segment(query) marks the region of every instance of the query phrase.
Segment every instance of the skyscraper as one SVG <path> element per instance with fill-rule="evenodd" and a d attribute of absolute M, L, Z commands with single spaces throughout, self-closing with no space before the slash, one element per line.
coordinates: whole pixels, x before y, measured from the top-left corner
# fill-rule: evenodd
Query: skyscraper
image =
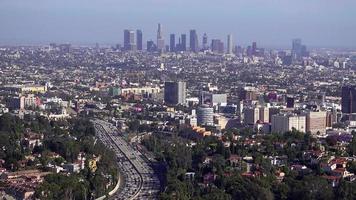
<path fill-rule="evenodd" d="M 257 44 L 258 43 L 254 42 L 252 44 L 252 55 L 256 56 L 257 54 Z"/>
<path fill-rule="evenodd" d="M 203 42 L 202 40 L 203 44 L 203 49 L 205 50 L 209 48 L 208 45 L 208 37 L 206 33 L 204 33 L 203 38 Z"/>
<path fill-rule="evenodd" d="M 158 49 L 157 48 L 153 41 L 152 40 L 148 40 L 150 41 L 147 41 L 147 51 L 150 52 L 154 52 Z"/>
<path fill-rule="evenodd" d="M 232 35 L 230 33 L 227 37 L 227 54 L 231 54 L 234 52 L 232 51 L 233 49 Z"/>
<path fill-rule="evenodd" d="M 211 51 L 217 53 L 224 53 L 224 44 L 221 40 L 217 39 L 213 39 L 211 45 Z"/>
<path fill-rule="evenodd" d="M 164 40 L 162 31 L 162 27 L 160 23 L 158 24 L 157 37 L 157 47 L 158 51 L 163 51 L 165 48 Z"/>
<path fill-rule="evenodd" d="M 136 42 L 137 50 L 142 51 L 143 49 L 143 39 L 142 32 L 141 30 L 137 30 L 136 33 Z"/>
<path fill-rule="evenodd" d="M 165 103 L 174 105 L 177 104 L 184 104 L 186 100 L 186 83 L 181 81 L 177 82 L 165 82 L 164 93 L 164 99 Z"/>
<path fill-rule="evenodd" d="M 175 34 L 170 34 L 170 52 L 175 52 L 176 48 L 174 47 L 176 47 L 175 40 Z"/>
<path fill-rule="evenodd" d="M 295 60 L 300 60 L 302 56 L 302 40 L 300 39 L 293 39 L 292 42 L 292 59 Z"/>
<path fill-rule="evenodd" d="M 198 52 L 198 37 L 196 31 L 197 30 L 190 30 L 190 51 L 194 52 Z"/>
<path fill-rule="evenodd" d="M 343 87 L 342 88 L 342 100 L 341 104 L 342 108 L 342 113 L 350 114 L 352 113 L 356 113 L 356 87 L 354 86 L 345 86 Z"/>
<path fill-rule="evenodd" d="M 197 110 L 197 121 L 198 125 L 213 125 L 214 123 L 214 109 L 211 107 L 207 105 L 201 105 L 203 106 L 199 106 Z"/>
<path fill-rule="evenodd" d="M 128 29 L 124 30 L 124 50 L 129 51 L 130 51 L 134 50 L 135 44 L 135 32 L 132 30 L 126 30 Z"/>
<path fill-rule="evenodd" d="M 187 49 L 186 38 L 186 34 L 182 34 L 181 37 L 181 45 L 180 43 L 181 49 L 179 50 L 183 51 L 186 51 Z"/>

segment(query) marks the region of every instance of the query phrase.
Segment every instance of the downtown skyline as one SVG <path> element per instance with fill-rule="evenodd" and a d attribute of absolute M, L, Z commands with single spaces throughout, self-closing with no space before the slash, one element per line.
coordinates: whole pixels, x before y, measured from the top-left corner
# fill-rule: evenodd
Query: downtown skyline
<path fill-rule="evenodd" d="M 296 2 L 290 1 L 283 2 L 272 0 L 267 2 L 259 0 L 247 1 L 234 1 L 224 0 L 220 4 L 198 0 L 194 2 L 183 1 L 177 2 L 168 2 L 156 0 L 132 1 L 128 2 L 108 0 L 100 1 L 95 0 L 85 4 L 81 0 L 71 1 L 58 1 L 48 2 L 41 0 L 36 0 L 36 4 L 32 2 L 26 2 L 2 0 L 0 4 L 0 45 L 43 44 L 47 44 L 51 42 L 76 44 L 81 45 L 92 45 L 96 43 L 111 45 L 121 43 L 123 35 L 122 29 L 142 29 L 144 37 L 143 41 L 156 40 L 156 23 L 161 23 L 164 28 L 163 35 L 167 42 L 170 33 L 184 33 L 189 34 L 189 30 L 196 29 L 200 39 L 206 31 L 210 38 L 225 38 L 227 34 L 232 34 L 236 44 L 246 46 L 254 41 L 266 47 L 289 47 L 292 38 L 301 38 L 311 47 L 354 47 L 356 42 L 353 36 L 356 32 L 352 8 L 356 3 L 348 0 L 343 2 L 324 1 L 316 0 L 311 2 L 303 1 Z"/>

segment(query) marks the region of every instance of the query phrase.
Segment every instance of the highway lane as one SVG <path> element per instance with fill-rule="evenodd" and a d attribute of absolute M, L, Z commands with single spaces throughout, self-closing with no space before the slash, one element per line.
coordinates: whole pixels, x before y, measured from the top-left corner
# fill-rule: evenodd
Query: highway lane
<path fill-rule="evenodd" d="M 149 163 L 145 160 L 143 155 L 138 151 L 131 147 L 124 139 L 120 137 L 116 128 L 109 123 L 101 120 L 92 120 L 96 131 L 97 136 L 106 146 L 110 148 L 115 152 L 117 159 L 117 163 L 123 177 L 123 184 L 114 196 L 114 198 L 119 200 L 124 199 L 157 199 L 159 193 L 160 187 L 160 183 L 158 178 Z"/>

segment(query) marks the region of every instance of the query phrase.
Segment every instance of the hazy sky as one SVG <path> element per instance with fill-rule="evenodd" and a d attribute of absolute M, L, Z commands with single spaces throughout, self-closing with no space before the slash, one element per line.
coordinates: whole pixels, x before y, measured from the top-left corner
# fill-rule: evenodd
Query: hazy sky
<path fill-rule="evenodd" d="M 158 21 L 162 24 L 167 44 L 170 33 L 188 33 L 191 28 L 197 29 L 200 38 L 205 31 L 210 39 L 217 38 L 226 40 L 226 35 L 231 33 L 236 44 L 246 45 L 253 41 L 257 41 L 260 46 L 289 46 L 292 38 L 298 37 L 303 39 L 303 43 L 312 46 L 356 47 L 356 0 L 124 0 L 0 0 L 0 45 L 9 44 L 46 44 L 50 42 L 66 42 L 78 44 L 109 44 L 122 43 L 123 37 L 123 29 L 143 29 L 144 41 L 155 38 Z"/>

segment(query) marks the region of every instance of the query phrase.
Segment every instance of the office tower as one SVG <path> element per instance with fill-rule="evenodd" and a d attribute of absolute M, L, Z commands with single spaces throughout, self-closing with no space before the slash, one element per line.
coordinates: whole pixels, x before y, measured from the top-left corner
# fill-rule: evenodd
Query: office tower
<path fill-rule="evenodd" d="M 260 107 L 259 110 L 259 121 L 262 123 L 269 123 L 269 108 L 265 107 Z"/>
<path fill-rule="evenodd" d="M 224 45 L 222 41 L 218 39 L 213 39 L 211 44 L 211 48 L 212 52 L 219 53 L 224 53 Z"/>
<path fill-rule="evenodd" d="M 186 83 L 181 81 L 177 82 L 165 82 L 164 93 L 164 99 L 165 103 L 173 105 L 180 104 L 185 104 L 186 100 Z"/>
<path fill-rule="evenodd" d="M 257 44 L 258 43 L 254 42 L 252 44 L 252 55 L 256 56 L 257 54 Z"/>
<path fill-rule="evenodd" d="M 233 49 L 232 35 L 230 33 L 227 37 L 227 54 L 231 54 L 234 52 L 232 51 Z"/>
<path fill-rule="evenodd" d="M 175 34 L 170 34 L 170 52 L 175 52 L 176 48 L 174 47 L 176 46 L 175 41 Z"/>
<path fill-rule="evenodd" d="M 256 123 L 259 119 L 260 115 L 260 109 L 255 107 L 245 108 L 243 109 L 244 123 L 247 124 L 252 125 Z"/>
<path fill-rule="evenodd" d="M 350 114 L 352 113 L 356 113 L 356 87 L 354 86 L 345 86 L 343 87 L 342 88 L 342 99 L 341 103 L 342 109 L 342 113 Z"/>
<path fill-rule="evenodd" d="M 243 48 L 240 46 L 236 46 L 235 50 L 236 48 L 235 53 L 235 54 L 240 55 L 244 54 L 243 53 Z"/>
<path fill-rule="evenodd" d="M 113 97 L 116 96 L 117 96 L 121 94 L 121 88 L 119 87 L 110 87 L 109 90 L 109 95 Z"/>
<path fill-rule="evenodd" d="M 170 46 L 169 45 L 165 45 L 165 52 L 169 52 L 170 50 Z"/>
<path fill-rule="evenodd" d="M 206 50 L 209 48 L 208 45 L 208 37 L 206 33 L 204 33 L 203 38 L 203 42 L 202 40 L 203 45 L 203 49 Z"/>
<path fill-rule="evenodd" d="M 246 50 L 246 53 L 248 57 L 252 57 L 253 55 L 252 47 L 250 46 L 248 46 Z"/>
<path fill-rule="evenodd" d="M 286 98 L 287 108 L 294 108 L 294 98 L 290 96 L 287 96 Z"/>
<path fill-rule="evenodd" d="M 182 34 L 181 37 L 181 41 L 180 46 L 181 46 L 180 50 L 182 51 L 186 51 L 187 49 L 186 39 L 187 41 L 186 36 L 186 34 Z"/>
<path fill-rule="evenodd" d="M 157 48 L 153 41 L 151 40 L 149 41 L 147 41 L 147 51 L 150 52 L 154 52 L 158 49 Z"/>
<path fill-rule="evenodd" d="M 157 50 L 160 51 L 164 51 L 165 47 L 163 35 L 162 31 L 162 27 L 160 23 L 158 24 L 157 35 Z"/>
<path fill-rule="evenodd" d="M 240 91 L 239 98 L 240 96 L 240 100 L 253 101 L 258 99 L 258 92 L 257 88 L 251 87 L 245 87 Z"/>
<path fill-rule="evenodd" d="M 143 49 L 143 39 L 142 32 L 141 30 L 137 30 L 136 33 L 136 44 L 137 50 L 142 51 Z"/>
<path fill-rule="evenodd" d="M 202 105 L 197 108 L 197 121 L 198 125 L 213 125 L 214 123 L 214 112 L 213 108 L 207 105 Z"/>
<path fill-rule="evenodd" d="M 128 29 L 124 30 L 124 50 L 129 51 L 130 51 L 134 50 L 135 44 L 135 32 L 132 30 L 126 30 Z"/>
<path fill-rule="evenodd" d="M 292 42 L 292 60 L 300 60 L 302 56 L 302 40 L 300 39 L 293 39 Z"/>
<path fill-rule="evenodd" d="M 194 52 L 198 52 L 198 37 L 196 31 L 197 30 L 190 30 L 190 51 Z"/>
<path fill-rule="evenodd" d="M 301 48 L 301 56 L 304 57 L 308 57 L 309 55 L 309 51 L 308 53 L 306 45 L 302 45 Z"/>
<path fill-rule="evenodd" d="M 291 114 L 287 113 L 289 114 L 281 114 L 273 115 L 272 118 L 272 132 L 275 133 L 283 133 L 294 130 L 293 129 L 293 128 L 297 130 L 297 131 L 306 132 L 306 116 L 302 115 Z"/>
<path fill-rule="evenodd" d="M 316 111 L 318 112 L 309 111 L 306 116 L 306 131 L 311 133 L 312 134 L 325 134 L 326 132 L 326 126 L 327 112 L 325 111 Z"/>
<path fill-rule="evenodd" d="M 280 112 L 280 108 L 278 107 L 270 107 L 269 110 L 269 122 L 270 124 L 272 120 L 272 116 L 275 115 L 279 114 Z"/>
<path fill-rule="evenodd" d="M 223 94 L 215 94 L 210 92 L 202 91 L 200 97 L 200 104 L 204 104 L 213 106 L 220 105 L 226 105 L 227 103 L 227 94 L 221 93 Z"/>

